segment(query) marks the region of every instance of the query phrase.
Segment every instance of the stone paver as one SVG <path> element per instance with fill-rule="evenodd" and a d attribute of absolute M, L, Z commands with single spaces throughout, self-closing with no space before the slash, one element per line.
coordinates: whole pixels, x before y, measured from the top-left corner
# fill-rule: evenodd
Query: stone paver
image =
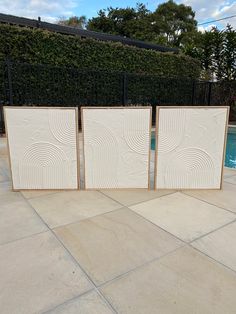
<path fill-rule="evenodd" d="M 212 205 L 178 192 L 173 194 L 172 194 L 132 206 L 129 207 L 131 209 L 157 225 L 185 241 L 191 241 L 235 219 L 236 215 Z"/>
<path fill-rule="evenodd" d="M 6 156 L 2 156 L 0 153 L 0 170 L 3 175 L 4 173 L 4 178 L 1 180 L 3 181 L 3 179 L 7 179 L 8 181 L 11 177 L 9 163 L 8 158 Z"/>
<path fill-rule="evenodd" d="M 49 231 L 41 234 L 0 246 L 0 281 L 1 291 L 0 296 L 1 314 L 22 314 L 41 313 L 53 308 L 58 305 L 87 291 L 92 288 L 90 283 L 77 264 L 71 258 L 54 236 Z"/>
<path fill-rule="evenodd" d="M 92 291 L 78 298 L 72 300 L 46 313 L 49 314 L 111 314 L 115 313 L 107 304 L 97 292 L 93 291 Z"/>
<path fill-rule="evenodd" d="M 181 242 L 128 209 L 122 209 L 116 211 L 63 227 L 54 230 L 65 245 L 83 268 L 97 285 L 101 284 L 153 259 L 161 256 L 173 250 L 183 244 Z"/>
<path fill-rule="evenodd" d="M 25 191 L 21 191 L 22 195 L 27 199 L 43 196 L 44 196 L 57 193 L 62 191 L 57 190 L 59 191 L 53 190 L 37 190 L 39 191 L 35 190 L 23 190 Z"/>
<path fill-rule="evenodd" d="M 30 199 L 28 200 L 35 209 L 48 225 L 52 228 L 62 225 L 64 225 L 84 219 L 90 217 L 107 212 L 117 209 L 123 206 L 105 196 L 101 193 L 96 191 L 67 191 Z"/>
<path fill-rule="evenodd" d="M 0 156 L 0 182 L 2 182 L 9 181 L 10 177 L 9 176 L 8 166 L 7 163 L 6 158 L 1 158 Z"/>
<path fill-rule="evenodd" d="M 3 182 L 9 180 L 8 176 L 4 173 L 2 169 L 0 169 L 0 182 Z"/>
<path fill-rule="evenodd" d="M 127 206 L 131 205 L 150 200 L 151 199 L 157 198 L 161 196 L 170 194 L 176 192 L 173 190 L 158 190 L 160 191 L 147 190 L 139 189 L 141 190 L 134 189 L 136 190 L 101 190 L 104 194 L 110 197 L 120 203 L 126 206 Z"/>
<path fill-rule="evenodd" d="M 236 271 L 236 246 L 235 242 L 236 236 L 236 222 L 234 222 L 198 240 L 192 243 L 193 246 L 209 256 L 222 263 L 227 266 Z"/>
<path fill-rule="evenodd" d="M 7 196 L 11 195 L 10 196 L 15 194 L 17 192 L 14 192 L 10 189 L 12 189 L 12 185 L 10 181 L 3 181 L 5 182 L 0 182 L 0 197 L 3 196 Z"/>
<path fill-rule="evenodd" d="M 231 314 L 235 314 L 236 302 L 235 294 L 236 288 L 236 274 L 200 253 L 188 247 L 184 247 L 162 258 L 140 268 L 101 288 L 102 293 L 119 313 L 138 314 L 157 314 L 161 313 L 166 314 L 183 314 L 187 313 L 204 314 L 208 313 L 220 314 L 224 313 Z"/>
<path fill-rule="evenodd" d="M 232 176 L 231 176 L 224 179 L 224 181 L 228 183 L 235 184 L 236 186 L 236 175 Z"/>
<path fill-rule="evenodd" d="M 236 186 L 232 184 L 224 182 L 223 185 L 223 189 L 221 190 L 200 190 L 184 191 L 184 193 L 197 198 L 203 200 L 212 204 L 226 209 L 232 211 L 236 213 Z"/>
<path fill-rule="evenodd" d="M 9 155 L 8 154 L 7 142 L 6 137 L 0 137 L 0 157 L 5 156 Z"/>
<path fill-rule="evenodd" d="M 35 212 L 31 207 L 22 197 L 19 193 L 9 192 L 9 194 L 4 196 L 0 194 L 0 244 L 1 244 L 15 240 L 37 233 L 39 233 L 47 230 L 47 228 Z"/>
<path fill-rule="evenodd" d="M 236 169 L 235 168 L 231 168 L 225 167 L 224 166 L 223 173 L 224 178 L 227 178 L 228 177 L 236 174 Z"/>
<path fill-rule="evenodd" d="M 236 306 L 236 256 L 235 249 L 236 228 L 235 215 L 229 211 L 236 212 L 236 169 L 224 168 L 224 182 L 222 191 L 185 191 L 181 192 L 169 191 L 122 190 L 84 191 L 32 191 L 12 192 L 11 187 L 11 177 L 7 156 L 6 139 L 0 139 L 0 314 L 110 314 L 115 313 L 109 303 L 114 307 L 118 314 L 150 314 L 221 313 L 234 314 Z M 154 173 L 154 151 L 152 154 L 150 180 L 153 187 Z M 103 297 L 87 277 L 85 270 L 102 292 Z M 37 214 L 37 212 L 56 234 L 58 238 L 50 231 Z M 174 235 L 186 241 L 191 241 L 191 247 L 178 240 Z M 83 171 L 81 171 L 81 184 L 83 188 Z M 130 206 L 131 210 L 121 206 Z M 59 237 L 65 246 L 60 243 Z"/>

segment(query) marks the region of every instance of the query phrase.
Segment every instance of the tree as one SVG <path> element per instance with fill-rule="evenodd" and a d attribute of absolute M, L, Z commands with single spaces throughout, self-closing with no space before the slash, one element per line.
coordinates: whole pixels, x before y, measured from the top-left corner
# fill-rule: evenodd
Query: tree
<path fill-rule="evenodd" d="M 229 80 L 236 80 L 236 31 L 228 24 L 225 31 L 224 38 L 224 76 Z"/>
<path fill-rule="evenodd" d="M 226 29 L 220 31 L 215 26 L 211 30 L 203 33 L 199 33 L 198 40 L 191 44 L 185 46 L 184 53 L 200 60 L 202 65 L 203 72 L 202 73 L 202 78 L 210 80 L 214 78 L 218 80 L 236 80 L 236 31 L 229 25 L 227 25 Z"/>
<path fill-rule="evenodd" d="M 124 8 L 113 8 L 111 7 L 105 10 L 101 10 L 98 12 L 98 16 L 93 18 L 88 21 L 87 29 L 97 31 L 124 36 L 131 38 L 174 46 L 181 47 L 183 41 L 192 40 L 188 35 L 189 33 L 197 32 L 195 14 L 190 6 L 186 6 L 182 4 L 179 5 L 171 0 L 158 6 L 155 12 L 150 12 L 143 3 L 138 3 L 135 8 L 130 7 Z"/>
<path fill-rule="evenodd" d="M 122 36 L 136 39 L 145 40 L 152 40 L 151 29 L 150 12 L 143 3 L 138 3 L 135 8 L 130 7 L 122 8 L 115 8 L 111 7 L 99 11 L 98 16 L 93 18 L 88 21 L 87 28 L 89 30 L 98 31 Z"/>
<path fill-rule="evenodd" d="M 195 19 L 195 13 L 190 6 L 187 6 L 183 4 L 176 4 L 173 0 L 169 0 L 169 1 L 158 6 L 156 10 L 152 15 L 152 22 L 158 41 L 158 37 L 164 38 L 167 45 L 181 47 L 183 41 L 187 39 L 187 35 L 197 32 L 197 22 Z M 191 37 L 188 38 L 191 40 Z"/>
<path fill-rule="evenodd" d="M 86 17 L 82 15 L 83 16 L 77 17 L 78 16 L 73 16 L 67 19 L 62 18 L 57 21 L 59 22 L 56 22 L 60 25 L 69 26 L 82 29 L 86 29 L 85 28 L 87 21 Z"/>

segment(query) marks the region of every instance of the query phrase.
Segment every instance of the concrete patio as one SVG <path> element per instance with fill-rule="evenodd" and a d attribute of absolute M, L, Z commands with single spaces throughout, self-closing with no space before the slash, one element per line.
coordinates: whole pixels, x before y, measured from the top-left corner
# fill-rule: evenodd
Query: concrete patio
<path fill-rule="evenodd" d="M 67 192 L 45 191 L 12 192 L 5 139 L 0 139 L 0 314 L 58 313 L 71 314 L 106 314 L 117 313 L 140 314 L 173 313 L 185 314 L 196 313 L 203 314 L 207 313 L 234 314 L 236 309 L 236 170 L 225 168 L 223 191 L 104 191 L 71 191 Z M 153 163 L 152 161 L 151 178 L 153 185 Z"/>

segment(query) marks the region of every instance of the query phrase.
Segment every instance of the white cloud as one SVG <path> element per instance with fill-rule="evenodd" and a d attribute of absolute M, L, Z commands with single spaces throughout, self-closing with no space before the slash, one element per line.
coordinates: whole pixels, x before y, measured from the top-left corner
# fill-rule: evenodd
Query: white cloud
<path fill-rule="evenodd" d="M 5 14 L 9 14 L 18 16 L 30 18 L 37 19 L 39 15 L 43 21 L 54 22 L 61 16 L 65 17 L 69 17 L 75 14 L 72 12 L 75 10 L 78 4 L 78 1 L 74 0 L 33 0 L 16 0 L 12 1 L 6 0 L 0 0 L 0 12 Z"/>
<path fill-rule="evenodd" d="M 178 3 L 182 3 L 186 5 L 190 5 L 192 7 L 196 14 L 196 18 L 199 23 L 204 22 L 211 21 L 213 20 L 222 18 L 236 14 L 236 0 L 207 0 L 209 1 L 203 0 L 179 0 Z M 217 22 L 216 26 L 224 28 L 229 22 L 235 29 L 236 27 L 236 16 L 235 18 L 229 19 L 222 21 Z M 206 24 L 198 27 L 200 30 L 205 29 L 209 29 L 210 24 Z"/>
<path fill-rule="evenodd" d="M 207 31 L 210 31 L 212 28 L 218 26 L 215 24 L 209 24 L 201 26 L 200 27 L 199 25 L 198 30 L 203 33 Z"/>

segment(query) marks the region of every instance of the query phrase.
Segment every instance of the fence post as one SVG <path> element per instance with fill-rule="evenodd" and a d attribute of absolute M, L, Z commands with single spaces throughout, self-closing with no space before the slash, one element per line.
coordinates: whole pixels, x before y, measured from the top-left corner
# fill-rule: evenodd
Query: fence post
<path fill-rule="evenodd" d="M 127 105 L 127 74 L 125 73 L 123 73 L 123 90 L 122 99 L 122 103 L 124 106 Z"/>
<path fill-rule="evenodd" d="M 7 71 L 8 84 L 9 92 L 9 105 L 13 105 L 13 92 L 12 83 L 11 62 L 8 58 L 6 61 Z"/>
<path fill-rule="evenodd" d="M 209 86 L 208 84 L 208 94 L 207 105 L 210 106 L 211 104 L 211 96 L 212 86 L 212 82 L 208 82 Z"/>
<path fill-rule="evenodd" d="M 191 100 L 192 104 L 193 105 L 194 105 L 195 97 L 195 80 L 193 80 L 192 87 L 192 102 Z"/>

